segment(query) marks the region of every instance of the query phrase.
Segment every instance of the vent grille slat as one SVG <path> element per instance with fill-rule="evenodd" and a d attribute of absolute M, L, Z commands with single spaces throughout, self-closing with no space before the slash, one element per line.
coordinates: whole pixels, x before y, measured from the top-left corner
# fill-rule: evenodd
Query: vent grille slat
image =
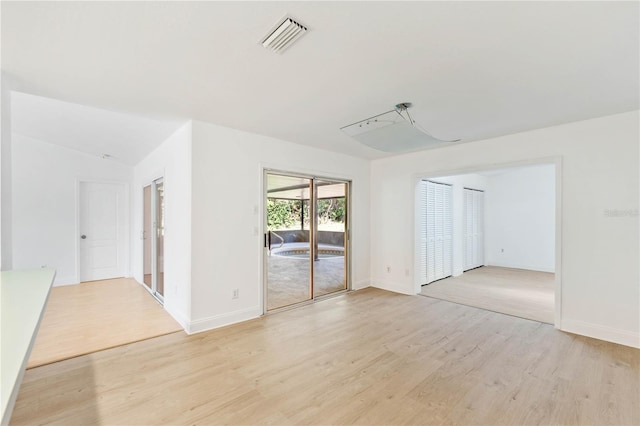
<path fill-rule="evenodd" d="M 295 25 L 291 25 L 276 38 L 271 45 L 274 50 L 278 50 L 285 45 L 288 40 L 299 32 L 300 30 L 298 26 L 294 24 Z"/>
<path fill-rule="evenodd" d="M 299 31 L 295 30 L 293 30 L 282 37 L 282 38 L 274 48 L 276 50 L 281 50 L 281 49 L 289 44 L 295 36 L 299 34 Z"/>
<path fill-rule="evenodd" d="M 262 44 L 264 47 L 275 51 L 276 52 L 281 53 L 288 48 L 298 39 L 308 31 L 307 27 L 306 27 L 290 18 L 285 18 L 263 39 Z"/>

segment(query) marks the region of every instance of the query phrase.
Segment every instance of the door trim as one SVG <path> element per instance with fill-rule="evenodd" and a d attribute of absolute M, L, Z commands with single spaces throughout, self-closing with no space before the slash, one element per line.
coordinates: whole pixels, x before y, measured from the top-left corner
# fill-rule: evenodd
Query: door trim
<path fill-rule="evenodd" d="M 122 185 L 124 193 L 122 202 L 125 213 L 123 226 L 125 235 L 130 238 L 130 185 L 127 181 L 112 180 L 108 180 L 89 178 L 77 177 L 75 183 L 75 244 L 74 248 L 75 252 L 75 280 L 78 284 L 81 283 L 81 256 L 80 237 L 82 232 L 80 228 L 81 224 L 81 183 L 87 183 Z M 131 255 L 130 240 L 126 240 L 124 246 L 124 260 L 123 271 L 125 277 L 131 277 Z"/>

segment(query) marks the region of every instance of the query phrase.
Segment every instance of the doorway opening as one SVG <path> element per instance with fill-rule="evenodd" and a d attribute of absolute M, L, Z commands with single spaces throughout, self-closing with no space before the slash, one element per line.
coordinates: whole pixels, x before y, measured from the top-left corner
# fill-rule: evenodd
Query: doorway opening
<path fill-rule="evenodd" d="M 557 176 L 558 163 L 545 163 L 516 165 L 467 173 L 419 178 L 416 190 L 416 260 L 417 294 L 547 323 L 558 324 L 560 319 L 559 249 L 560 245 L 559 218 L 559 187 Z M 446 200 L 426 191 L 429 184 L 443 189 L 446 183 L 452 190 L 451 219 L 453 224 L 452 265 L 452 276 L 427 274 L 431 270 L 442 272 L 442 256 L 446 252 L 443 237 L 446 230 Z"/>
<path fill-rule="evenodd" d="M 151 293 L 155 297 L 163 304 L 164 298 L 164 189 L 163 178 L 159 178 L 143 188 L 143 281 L 144 285 Z"/>
<path fill-rule="evenodd" d="M 346 291 L 349 287 L 349 200 L 350 182 L 343 180 L 300 175 L 283 172 L 265 171 L 265 220 L 264 251 L 265 277 L 265 312 L 275 310 Z"/>

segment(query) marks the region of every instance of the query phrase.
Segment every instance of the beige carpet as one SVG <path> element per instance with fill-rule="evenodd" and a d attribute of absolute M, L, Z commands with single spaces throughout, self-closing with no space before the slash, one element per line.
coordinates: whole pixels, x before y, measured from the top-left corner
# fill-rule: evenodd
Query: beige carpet
<path fill-rule="evenodd" d="M 117 279 L 89 282 L 76 285 L 53 287 L 27 368 L 31 368 L 98 351 L 182 330 L 182 328 L 144 288 L 133 279 L 123 278 Z"/>
<path fill-rule="evenodd" d="M 453 302 L 550 324 L 554 324 L 554 300 L 555 296 L 554 285 L 555 275 L 551 273 L 490 266 L 485 266 L 464 273 L 460 276 L 445 279 L 423 286 L 420 294 L 426 296 Z"/>

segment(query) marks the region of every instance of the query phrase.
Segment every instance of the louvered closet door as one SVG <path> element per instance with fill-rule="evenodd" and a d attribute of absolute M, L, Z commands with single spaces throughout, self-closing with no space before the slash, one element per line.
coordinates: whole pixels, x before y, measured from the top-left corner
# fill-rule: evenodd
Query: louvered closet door
<path fill-rule="evenodd" d="M 435 278 L 435 249 L 436 245 L 435 230 L 436 226 L 435 215 L 435 186 L 430 182 L 426 182 L 426 198 L 427 202 L 426 207 L 426 272 L 427 270 L 426 279 L 426 283 L 433 281 Z"/>
<path fill-rule="evenodd" d="M 474 258 L 476 266 L 484 266 L 484 192 L 475 190 L 474 199 L 476 215 L 475 222 L 475 256 Z"/>
<path fill-rule="evenodd" d="M 473 257 L 474 248 L 473 241 L 473 191 L 464 188 L 464 230 L 463 234 L 464 244 L 464 270 L 472 269 Z"/>
<path fill-rule="evenodd" d="M 424 202 L 424 213 L 420 215 L 424 223 L 421 240 L 425 242 L 420 255 L 425 261 L 421 263 L 420 272 L 424 271 L 423 280 L 424 284 L 450 276 L 452 272 L 452 213 L 451 186 L 427 181 L 422 181 L 421 198 Z"/>
<path fill-rule="evenodd" d="M 452 191 L 452 187 L 448 185 L 443 185 L 443 196 L 445 201 L 443 207 L 444 214 L 443 227 L 443 257 L 444 261 L 443 266 L 443 276 L 447 277 L 452 275 L 453 267 L 453 224 Z"/>
<path fill-rule="evenodd" d="M 427 181 L 420 181 L 418 192 L 418 204 L 416 213 L 418 218 L 417 243 L 418 275 L 421 281 L 421 285 L 427 283 L 427 204 Z"/>
<path fill-rule="evenodd" d="M 464 240 L 465 244 L 464 255 L 464 271 L 484 265 L 484 192 L 465 188 L 464 191 L 464 208 L 465 212 L 464 229 Z"/>

